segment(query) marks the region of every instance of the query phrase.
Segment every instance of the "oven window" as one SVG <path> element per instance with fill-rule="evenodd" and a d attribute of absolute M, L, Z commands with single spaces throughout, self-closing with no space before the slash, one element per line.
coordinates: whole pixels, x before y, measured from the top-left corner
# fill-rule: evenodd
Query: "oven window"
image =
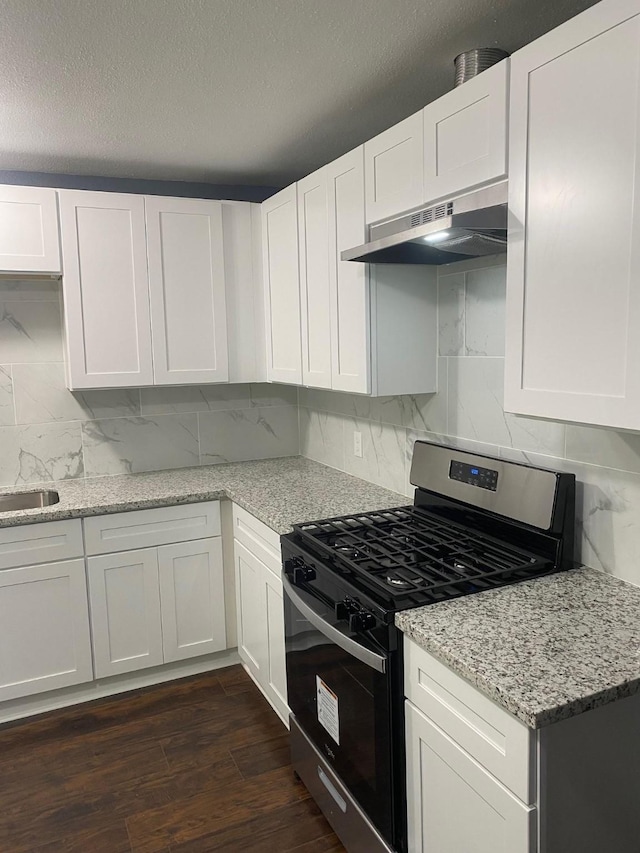
<path fill-rule="evenodd" d="M 298 723 L 335 771 L 384 837 L 391 838 L 392 808 L 391 754 L 389 676 L 372 669 L 329 640 L 308 622 L 285 594 L 286 660 L 289 704 Z M 329 610 L 322 617 L 335 622 Z"/>

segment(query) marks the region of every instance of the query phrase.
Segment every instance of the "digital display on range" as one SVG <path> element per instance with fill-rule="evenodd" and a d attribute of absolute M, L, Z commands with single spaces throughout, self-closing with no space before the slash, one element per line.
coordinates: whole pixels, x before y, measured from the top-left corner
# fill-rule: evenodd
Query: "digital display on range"
<path fill-rule="evenodd" d="M 471 465 L 457 461 L 451 461 L 450 466 L 449 477 L 451 479 L 491 491 L 496 491 L 498 482 L 498 471 Z"/>

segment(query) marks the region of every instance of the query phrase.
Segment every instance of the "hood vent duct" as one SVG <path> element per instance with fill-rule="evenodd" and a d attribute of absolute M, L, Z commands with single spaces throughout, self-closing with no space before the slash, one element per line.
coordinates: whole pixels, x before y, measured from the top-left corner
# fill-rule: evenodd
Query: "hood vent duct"
<path fill-rule="evenodd" d="M 341 252 L 342 260 L 376 263 L 437 265 L 506 252 L 507 240 L 507 182 L 502 183 L 447 201 L 442 202 L 370 227 L 367 244 Z"/>

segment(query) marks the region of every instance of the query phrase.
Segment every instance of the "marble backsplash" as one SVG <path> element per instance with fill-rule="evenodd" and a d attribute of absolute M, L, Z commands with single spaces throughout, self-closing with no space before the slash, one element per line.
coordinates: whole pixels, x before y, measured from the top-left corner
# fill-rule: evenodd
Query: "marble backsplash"
<path fill-rule="evenodd" d="M 495 258 L 440 267 L 438 281 L 439 338 L 438 393 L 433 395 L 377 398 L 306 389 L 299 392 L 301 453 L 310 458 L 412 497 L 414 489 L 408 481 L 414 441 L 422 438 L 484 453 L 577 474 L 577 555 L 586 564 L 640 585 L 640 435 L 517 416 L 503 411 L 504 325 L 506 271 L 504 263 Z M 362 433 L 363 457 L 358 459 L 353 452 L 353 431 Z"/>
<path fill-rule="evenodd" d="M 0 488 L 68 478 L 89 477 L 292 455 L 299 453 L 299 435 L 296 388 L 273 385 L 220 385 L 71 392 L 65 388 L 59 281 L 0 281 Z"/>
<path fill-rule="evenodd" d="M 505 266 L 492 258 L 473 264 L 469 262 L 439 269 L 439 327 L 438 394 L 375 398 L 275 385 L 232 385 L 69 392 L 65 386 L 58 282 L 0 281 L 0 488 L 58 479 L 96 476 L 301 454 L 411 497 L 409 473 L 414 440 L 423 438 L 576 473 L 578 485 L 579 554 L 585 563 L 640 585 L 640 435 L 521 417 L 503 412 Z M 363 458 L 353 455 L 353 431 L 362 433 Z"/>

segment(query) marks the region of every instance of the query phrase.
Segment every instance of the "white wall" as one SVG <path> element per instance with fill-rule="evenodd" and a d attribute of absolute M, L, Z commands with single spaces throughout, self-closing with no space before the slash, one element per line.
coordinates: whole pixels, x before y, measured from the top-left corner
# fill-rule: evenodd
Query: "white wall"
<path fill-rule="evenodd" d="M 0 281 L 0 488 L 75 477 L 91 477 L 298 454 L 299 444 L 296 388 L 284 386 L 256 385 L 232 385 L 92 391 L 72 393 L 65 389 L 60 306 L 60 282 Z"/>
<path fill-rule="evenodd" d="M 503 412 L 505 265 L 495 258 L 440 267 L 438 282 L 439 330 L 439 393 L 432 395 L 370 399 L 341 393 L 301 390 L 299 394 L 302 454 L 409 496 L 414 492 L 408 481 L 413 442 L 420 438 L 453 444 L 467 449 L 576 473 L 580 554 L 585 563 L 640 585 L 640 435 L 516 416 Z M 363 459 L 353 455 L 353 432 L 362 432 Z"/>

